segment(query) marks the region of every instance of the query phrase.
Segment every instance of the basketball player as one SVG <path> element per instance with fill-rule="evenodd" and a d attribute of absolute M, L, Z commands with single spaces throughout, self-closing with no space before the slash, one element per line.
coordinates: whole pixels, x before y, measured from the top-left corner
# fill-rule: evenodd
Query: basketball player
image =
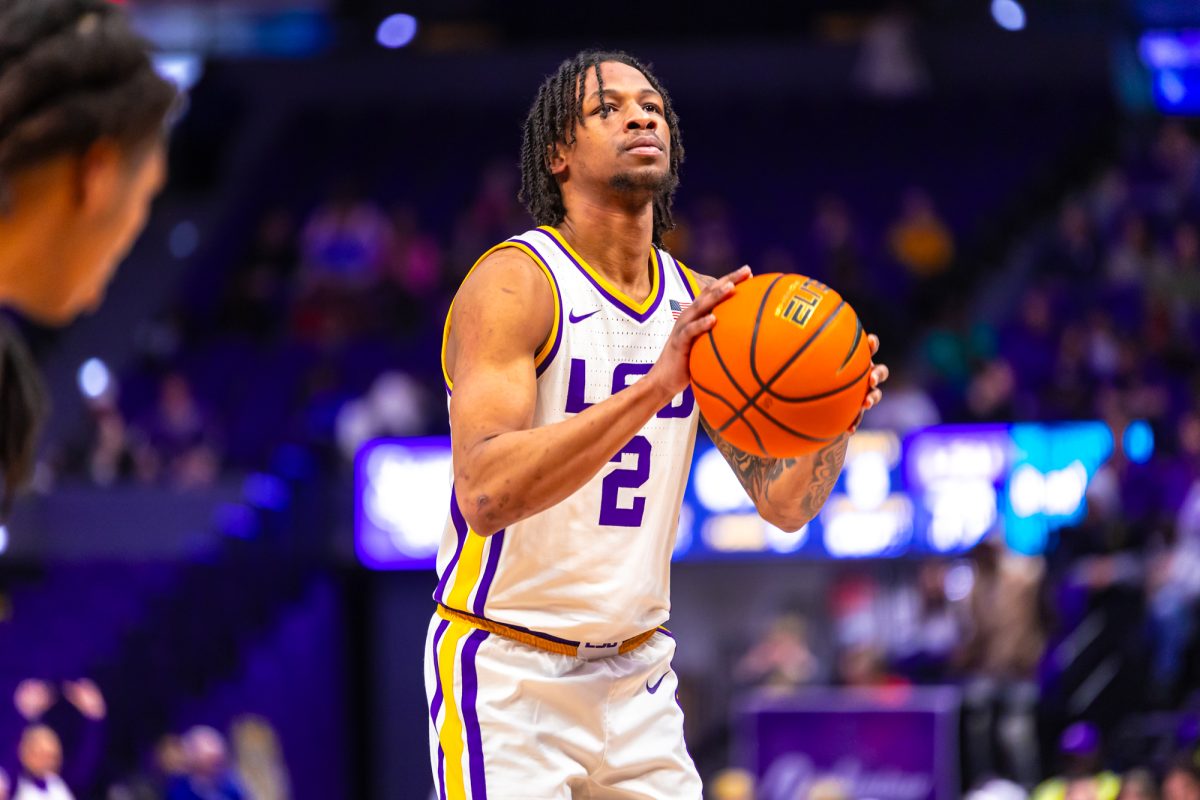
<path fill-rule="evenodd" d="M 176 95 L 172 87 L 155 73 L 143 41 L 130 30 L 123 11 L 104 0 L 0 0 L 0 302 L 46 324 L 65 324 L 99 303 L 109 279 L 145 223 L 149 204 L 163 184 L 165 169 L 164 123 Z M 11 327 L 0 327 L 0 474 L 4 481 L 4 508 L 30 469 L 37 426 L 46 409 L 41 383 L 26 349 Z"/>
<path fill-rule="evenodd" d="M 677 683 L 670 666 L 675 644 L 667 630 L 670 559 L 699 416 L 689 386 L 688 359 L 693 340 L 713 327 L 712 309 L 751 274 L 747 266 L 716 280 L 693 274 L 662 248 L 683 153 L 676 114 L 664 89 L 648 70 L 625 53 L 585 52 L 563 63 L 541 86 L 524 128 L 522 197 L 539 226 L 485 252 L 462 284 L 447 320 L 443 352 L 452 428 L 454 483 L 448 522 L 438 558 L 437 606 L 426 647 L 426 687 L 430 704 L 432 765 L 441 798 L 701 798 L 702 786 L 684 744 L 682 712 L 674 699 Z M 848 433 L 812 456 L 785 460 L 754 458 L 715 438 L 763 516 L 778 527 L 797 529 L 818 513 L 841 469 Z M 875 366 L 864 410 L 879 401 L 887 367 Z"/>

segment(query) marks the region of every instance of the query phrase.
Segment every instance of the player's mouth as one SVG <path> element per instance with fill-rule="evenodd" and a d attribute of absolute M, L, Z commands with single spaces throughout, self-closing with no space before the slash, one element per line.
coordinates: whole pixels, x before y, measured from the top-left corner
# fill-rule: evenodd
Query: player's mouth
<path fill-rule="evenodd" d="M 626 147 L 626 151 L 634 155 L 649 156 L 657 156 L 663 153 L 664 147 L 662 143 L 654 136 L 644 135 L 636 138 Z"/>

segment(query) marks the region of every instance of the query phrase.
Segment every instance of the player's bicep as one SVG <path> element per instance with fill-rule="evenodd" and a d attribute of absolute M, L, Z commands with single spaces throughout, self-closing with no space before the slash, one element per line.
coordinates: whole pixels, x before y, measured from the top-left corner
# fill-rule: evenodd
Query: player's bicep
<path fill-rule="evenodd" d="M 515 250 L 494 253 L 465 281 L 455 300 L 447 349 L 447 361 L 453 381 L 450 409 L 456 463 L 465 463 L 467 455 L 481 442 L 506 432 L 525 429 L 531 426 L 536 400 L 536 353 L 554 325 L 553 297 L 547 280 L 523 253 Z"/>

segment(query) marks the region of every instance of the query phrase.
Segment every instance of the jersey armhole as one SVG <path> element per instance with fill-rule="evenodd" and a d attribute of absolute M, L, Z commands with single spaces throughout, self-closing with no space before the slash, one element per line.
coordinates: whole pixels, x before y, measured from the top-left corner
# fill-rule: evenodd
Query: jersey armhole
<path fill-rule="evenodd" d="M 536 374 L 539 378 L 549 366 L 561 343 L 563 327 L 561 293 L 552 271 L 536 251 L 523 242 L 513 240 L 509 240 L 494 246 L 481 255 L 463 278 L 464 283 L 479 265 L 489 256 L 502 249 L 509 248 L 519 249 L 531 258 L 549 282 L 552 292 L 554 310 L 552 328 L 546 340 L 537 350 L 535 356 Z M 445 387 L 448 394 L 452 393 L 453 382 L 446 366 L 446 349 L 450 332 L 453 300 L 447 313 L 443 329 L 440 362 Z"/>
<path fill-rule="evenodd" d="M 686 287 L 690 293 L 693 301 L 700 294 L 701 290 L 696 274 L 680 261 L 672 256 L 670 257 L 676 266 L 681 276 Z"/>

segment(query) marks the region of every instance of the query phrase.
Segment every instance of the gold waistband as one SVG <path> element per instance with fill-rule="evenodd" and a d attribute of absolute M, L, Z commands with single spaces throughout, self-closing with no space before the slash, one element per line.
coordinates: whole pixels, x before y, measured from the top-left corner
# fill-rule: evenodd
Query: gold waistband
<path fill-rule="evenodd" d="M 447 620 L 461 622 L 532 647 L 561 655 L 578 656 L 578 645 L 553 640 L 497 622 L 472 615 L 438 604 L 437 609 L 438 615 Z M 618 653 L 623 655 L 645 644 L 659 629 L 653 629 L 637 635 L 620 643 Z"/>

